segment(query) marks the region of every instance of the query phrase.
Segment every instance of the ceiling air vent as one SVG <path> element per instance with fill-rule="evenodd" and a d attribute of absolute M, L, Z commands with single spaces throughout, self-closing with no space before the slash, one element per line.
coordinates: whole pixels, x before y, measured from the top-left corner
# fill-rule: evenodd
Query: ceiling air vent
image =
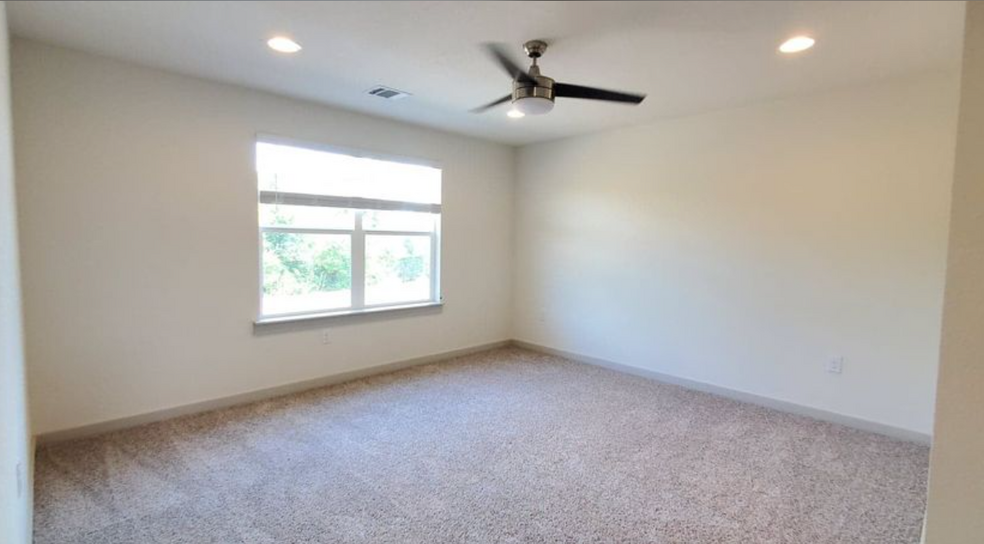
<path fill-rule="evenodd" d="M 383 86 L 375 86 L 367 91 L 367 94 L 389 100 L 399 100 L 410 96 L 410 93 Z"/>

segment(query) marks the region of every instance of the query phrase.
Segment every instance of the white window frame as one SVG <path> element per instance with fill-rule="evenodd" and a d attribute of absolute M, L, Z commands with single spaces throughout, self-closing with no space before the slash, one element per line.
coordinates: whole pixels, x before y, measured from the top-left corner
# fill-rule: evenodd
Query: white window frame
<path fill-rule="evenodd" d="M 259 213 L 257 219 L 259 270 L 259 300 L 256 323 L 261 324 L 366 314 L 443 306 L 443 299 L 440 288 L 441 266 L 441 231 L 442 205 L 367 198 L 301 194 L 259 190 L 259 179 L 257 175 L 254 186 L 257 190 L 257 211 L 261 203 L 332 207 L 352 210 L 355 217 L 353 229 L 335 229 L 277 226 L 264 226 L 259 223 Z M 273 314 L 263 314 L 264 252 L 264 234 L 270 232 L 306 234 L 345 235 L 350 236 L 351 266 L 351 304 L 348 308 L 318 310 Z M 365 258 L 366 236 L 383 236 L 400 236 L 427 237 L 430 241 L 430 298 L 393 303 L 365 304 Z M 363 223 L 364 213 L 370 210 L 411 211 L 435 214 L 432 231 L 366 230 Z M 265 143 L 289 146 L 371 159 L 420 165 L 441 169 L 437 162 L 300 141 L 279 136 L 258 133 L 254 144 Z"/>

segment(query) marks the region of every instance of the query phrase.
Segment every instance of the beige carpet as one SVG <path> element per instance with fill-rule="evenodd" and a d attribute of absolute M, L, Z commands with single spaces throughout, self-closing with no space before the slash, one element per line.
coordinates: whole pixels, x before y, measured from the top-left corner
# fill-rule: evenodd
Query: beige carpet
<path fill-rule="evenodd" d="M 807 543 L 918 543 L 927 476 L 928 448 L 517 349 L 503 349 L 251 405 L 168 421 L 91 439 L 41 448 L 37 458 L 36 543 L 288 543 L 357 542 L 406 543 L 507 542 Z"/>

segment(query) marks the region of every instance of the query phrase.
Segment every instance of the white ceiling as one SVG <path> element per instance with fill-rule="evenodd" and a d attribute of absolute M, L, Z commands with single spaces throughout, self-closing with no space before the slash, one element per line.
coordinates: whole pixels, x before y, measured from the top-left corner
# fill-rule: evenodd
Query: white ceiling
<path fill-rule="evenodd" d="M 832 89 L 919 71 L 958 68 L 963 25 L 963 2 L 251 2 L 35 2 L 7 1 L 11 29 L 15 35 L 125 60 L 513 144 L 522 144 L 814 91 Z M 477 116 L 467 110 L 510 92 L 510 80 L 478 49 L 479 42 L 502 42 L 515 47 L 517 61 L 522 59 L 521 43 L 532 38 L 545 38 L 551 45 L 541 64 L 544 74 L 564 82 L 649 93 L 642 106 L 628 106 L 562 98 L 550 115 L 513 120 L 505 117 L 506 106 Z M 775 47 L 786 37 L 804 31 L 817 37 L 816 48 L 792 58 L 778 55 Z M 290 57 L 272 53 L 264 40 L 281 32 L 293 36 L 305 49 Z M 389 101 L 366 95 L 365 90 L 378 83 L 413 93 L 403 101 Z"/>

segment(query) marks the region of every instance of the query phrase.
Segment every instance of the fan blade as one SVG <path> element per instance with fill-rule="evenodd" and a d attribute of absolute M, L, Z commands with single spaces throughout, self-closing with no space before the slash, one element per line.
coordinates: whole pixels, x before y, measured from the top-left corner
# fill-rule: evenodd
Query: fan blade
<path fill-rule="evenodd" d="M 491 102 L 486 104 L 470 110 L 473 113 L 481 113 L 489 109 L 499 105 L 512 99 L 512 95 L 510 94 L 495 100 Z"/>
<path fill-rule="evenodd" d="M 553 87 L 555 97 L 566 97 L 610 101 L 637 104 L 642 102 L 646 95 L 626 93 L 570 84 L 560 83 L 555 83 Z"/>
<path fill-rule="evenodd" d="M 484 46 L 493 59 L 502 67 L 513 80 L 532 85 L 536 83 L 523 69 L 512 60 L 501 45 L 487 42 Z"/>

